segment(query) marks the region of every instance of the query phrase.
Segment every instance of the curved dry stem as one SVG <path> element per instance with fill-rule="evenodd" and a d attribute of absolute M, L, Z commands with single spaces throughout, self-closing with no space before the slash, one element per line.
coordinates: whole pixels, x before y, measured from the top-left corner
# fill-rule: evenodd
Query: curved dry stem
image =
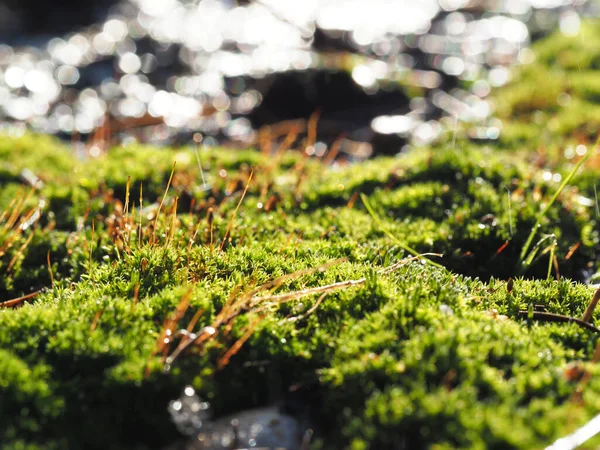
<path fill-rule="evenodd" d="M 592 317 L 594 311 L 597 305 L 600 300 L 600 288 L 598 288 L 595 292 L 583 315 L 581 320 L 584 322 L 589 323 Z"/>

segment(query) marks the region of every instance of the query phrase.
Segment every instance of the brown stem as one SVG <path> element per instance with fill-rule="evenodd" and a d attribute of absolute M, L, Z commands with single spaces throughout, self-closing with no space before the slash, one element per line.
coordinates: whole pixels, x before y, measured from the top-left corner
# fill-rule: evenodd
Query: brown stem
<path fill-rule="evenodd" d="M 34 298 L 42 292 L 42 290 L 37 291 L 14 299 L 3 302 L 0 303 L 0 308 L 14 307 L 22 303 L 27 300 Z"/>
<path fill-rule="evenodd" d="M 577 318 L 572 317 L 558 314 L 543 312 L 532 312 L 532 318 L 536 320 L 551 322 L 574 323 L 586 329 L 600 334 L 600 329 L 597 328 L 589 323 Z M 529 317 L 530 312 L 526 311 L 519 311 L 518 315 L 525 318 Z"/>
<path fill-rule="evenodd" d="M 582 317 L 582 321 L 589 323 L 592 317 L 595 308 L 600 300 L 600 288 L 598 288 L 595 292 L 593 297 L 585 311 Z"/>

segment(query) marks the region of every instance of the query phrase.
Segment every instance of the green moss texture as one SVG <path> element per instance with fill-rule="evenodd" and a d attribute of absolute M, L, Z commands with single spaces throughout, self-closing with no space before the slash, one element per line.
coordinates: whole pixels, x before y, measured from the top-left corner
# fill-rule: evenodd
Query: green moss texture
<path fill-rule="evenodd" d="M 600 27 L 594 22 L 584 28 L 585 40 L 552 35 L 535 46 L 536 61 L 515 71 L 511 83 L 493 94 L 504 128 L 498 143 L 485 145 L 464 139 L 356 165 L 332 167 L 289 151 L 275 157 L 248 150 L 204 149 L 200 155 L 207 186 L 203 182 L 193 148 L 161 149 L 134 146 L 110 149 L 104 156 L 82 159 L 53 139 L 44 136 L 0 137 L 0 298 L 0 441 L 3 449 L 105 449 L 160 448 L 179 438 L 166 407 L 186 383 L 193 385 L 218 416 L 270 403 L 275 394 L 308 413 L 316 431 L 313 447 L 326 449 L 469 448 L 542 448 L 581 425 L 600 410 L 600 370 L 592 360 L 599 335 L 574 323 L 538 321 L 536 310 L 580 319 L 595 291 L 581 282 L 598 270 L 599 231 L 596 192 L 600 157 L 597 152 L 584 163 L 540 219 L 541 212 L 580 159 L 583 145 L 592 153 L 600 115 L 596 103 L 600 95 Z M 525 258 L 521 255 L 536 222 L 535 235 Z M 200 337 L 193 343 L 178 331 L 187 329 Z M 29 187 L 24 169 L 42 180 Z"/>

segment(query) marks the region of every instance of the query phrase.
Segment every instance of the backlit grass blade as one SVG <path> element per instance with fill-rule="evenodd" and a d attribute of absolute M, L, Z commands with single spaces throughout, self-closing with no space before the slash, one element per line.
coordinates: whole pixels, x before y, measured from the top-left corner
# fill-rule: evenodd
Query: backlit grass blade
<path fill-rule="evenodd" d="M 436 263 L 427 258 L 424 257 L 417 251 L 398 239 L 389 229 L 382 221 L 376 213 L 370 204 L 366 195 L 365 194 L 361 194 L 362 201 L 373 220 L 384 234 L 385 234 L 397 245 L 404 250 L 410 254 L 414 256 L 419 257 L 426 261 L 430 264 L 436 267 L 443 268 L 441 264 Z"/>
<path fill-rule="evenodd" d="M 546 206 L 538 215 L 520 255 L 519 265 L 522 265 L 525 260 L 537 231 L 540 226 L 542 221 L 546 216 L 548 212 L 560 194 L 580 168 L 591 156 L 594 152 L 600 140 L 599 138 L 593 148 L 589 150 L 585 156 L 579 160 L 575 166 L 563 181 Z"/>

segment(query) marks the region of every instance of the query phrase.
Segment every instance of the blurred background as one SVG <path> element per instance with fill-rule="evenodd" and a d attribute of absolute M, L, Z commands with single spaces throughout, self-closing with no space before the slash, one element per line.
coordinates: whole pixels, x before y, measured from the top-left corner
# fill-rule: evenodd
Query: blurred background
<path fill-rule="evenodd" d="M 69 139 L 77 150 L 95 157 L 112 145 L 138 142 L 165 145 L 187 144 L 193 139 L 209 146 L 217 145 L 266 147 L 285 140 L 288 146 L 298 145 L 314 124 L 318 142 L 305 151 L 318 156 L 335 146 L 340 159 L 361 160 L 375 154 L 393 154 L 412 146 L 428 145 L 460 123 L 469 127 L 469 138 L 480 140 L 496 140 L 503 126 L 495 117 L 488 96 L 491 90 L 510 81 L 509 67 L 532 61 L 531 42 L 556 28 L 566 35 L 577 35 L 582 16 L 598 16 L 599 3 L 591 0 L 259 0 L 99 0 L 88 2 L 69 0 L 1 0 L 0 5 L 0 131 L 19 134 L 29 129 Z"/>

